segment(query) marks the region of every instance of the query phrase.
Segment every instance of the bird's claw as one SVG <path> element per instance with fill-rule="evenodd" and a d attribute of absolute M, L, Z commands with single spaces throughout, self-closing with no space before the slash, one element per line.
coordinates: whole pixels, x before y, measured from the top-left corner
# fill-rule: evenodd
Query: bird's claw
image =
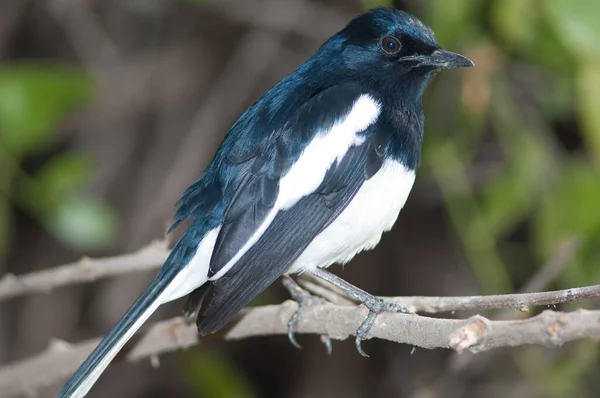
<path fill-rule="evenodd" d="M 362 348 L 362 341 L 366 339 L 378 315 L 384 312 L 402 313 L 411 314 L 412 312 L 407 308 L 394 303 L 388 302 L 378 297 L 374 296 L 370 299 L 362 303 L 369 309 L 369 313 L 358 328 L 356 332 L 355 346 L 359 354 L 364 357 L 369 357 Z"/>
<path fill-rule="evenodd" d="M 290 294 L 290 295 L 298 304 L 298 308 L 290 318 L 288 321 L 288 330 L 287 334 L 291 344 L 297 349 L 301 349 L 302 347 L 297 341 L 295 337 L 295 333 L 297 329 L 300 314 L 303 308 L 313 305 L 327 303 L 324 299 L 313 295 L 301 287 L 290 277 L 286 275 L 282 280 L 283 285 Z M 332 349 L 331 338 L 327 335 L 321 335 L 321 339 L 326 348 L 328 354 L 331 355 Z"/>
<path fill-rule="evenodd" d="M 301 306 L 299 302 L 298 308 L 290 318 L 288 321 L 288 333 L 287 331 L 288 338 L 290 342 L 294 347 L 298 349 L 302 349 L 302 347 L 297 341 L 295 337 L 295 330 L 296 332 Z"/>
<path fill-rule="evenodd" d="M 369 309 L 369 312 L 367 316 L 363 321 L 359 327 L 356 332 L 355 346 L 359 354 L 364 357 L 368 357 L 370 356 L 363 351 L 361 343 L 367 338 L 370 331 L 379 312 L 374 311 L 373 309 Z"/>

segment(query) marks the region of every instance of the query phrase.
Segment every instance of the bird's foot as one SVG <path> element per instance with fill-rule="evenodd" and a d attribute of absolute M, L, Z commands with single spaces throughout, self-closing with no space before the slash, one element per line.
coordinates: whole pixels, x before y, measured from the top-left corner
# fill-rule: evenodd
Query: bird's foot
<path fill-rule="evenodd" d="M 298 349 L 302 348 L 295 338 L 295 333 L 297 329 L 300 314 L 304 308 L 314 305 L 323 304 L 327 302 L 322 298 L 315 296 L 304 289 L 295 282 L 292 278 L 285 274 L 282 278 L 282 283 L 294 301 L 298 302 L 298 308 L 291 317 L 288 322 L 288 337 L 292 345 Z M 327 335 L 321 335 L 321 339 L 325 346 L 328 354 L 331 354 L 332 350 L 331 338 Z"/>
<path fill-rule="evenodd" d="M 359 354 L 365 357 L 369 357 L 362 348 L 362 341 L 366 339 L 378 315 L 384 312 L 412 314 L 412 312 L 407 308 L 394 303 L 388 302 L 376 296 L 370 295 L 371 296 L 361 303 L 370 310 L 367 316 L 358 328 L 356 332 L 355 346 Z"/>
<path fill-rule="evenodd" d="M 361 289 L 347 282 L 343 279 L 321 268 L 317 268 L 311 272 L 315 276 L 330 283 L 343 291 L 351 297 L 364 305 L 369 309 L 369 313 L 357 330 L 355 344 L 357 350 L 362 356 L 369 357 L 362 348 L 361 344 L 363 340 L 367 339 L 369 333 L 375 321 L 377 316 L 383 312 L 388 312 L 412 314 L 409 309 L 394 303 L 388 302 Z"/>

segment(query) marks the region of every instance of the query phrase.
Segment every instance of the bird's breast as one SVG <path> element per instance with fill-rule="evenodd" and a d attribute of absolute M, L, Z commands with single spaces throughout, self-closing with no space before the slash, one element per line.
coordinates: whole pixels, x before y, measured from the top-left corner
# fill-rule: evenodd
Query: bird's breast
<path fill-rule="evenodd" d="M 381 237 L 382 233 L 391 229 L 407 199 L 415 179 L 415 174 L 414 170 L 407 168 L 399 161 L 387 159 L 379 171 L 363 184 L 353 199 L 340 215 L 324 230 L 314 239 L 294 263 L 290 269 L 289 273 L 309 271 L 317 267 L 326 267 L 335 263 L 346 263 L 362 250 L 369 250 L 376 246 Z"/>

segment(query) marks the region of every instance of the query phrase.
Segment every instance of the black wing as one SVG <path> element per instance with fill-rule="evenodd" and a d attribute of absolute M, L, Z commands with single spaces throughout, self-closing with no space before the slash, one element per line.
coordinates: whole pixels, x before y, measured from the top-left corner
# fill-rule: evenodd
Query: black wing
<path fill-rule="evenodd" d="M 220 232 L 217 238 L 210 262 L 209 277 L 215 276 L 242 248 L 264 221 L 273 208 L 278 197 L 280 180 L 296 161 L 318 132 L 327 130 L 350 111 L 355 102 L 363 92 L 359 85 L 347 83 L 328 88 L 314 95 L 297 109 L 289 109 L 290 105 L 282 106 L 281 114 L 274 114 L 268 117 L 264 115 L 270 112 L 262 112 L 263 116 L 252 128 L 261 128 L 261 126 L 279 126 L 258 145 L 260 151 L 249 147 L 246 154 L 241 154 L 231 162 L 243 161 L 243 168 L 238 172 L 231 185 L 234 191 L 225 212 Z M 246 141 L 235 143 L 241 146 Z"/>
<path fill-rule="evenodd" d="M 318 234 L 326 228 L 346 207 L 366 180 L 378 171 L 382 163 L 371 142 L 367 141 L 363 144 L 350 149 L 339 164 L 332 165 L 320 187 L 313 193 L 301 199 L 291 208 L 286 211 L 280 211 L 264 234 L 224 276 L 210 283 L 208 290 L 200 307 L 197 320 L 198 331 L 202 334 L 208 334 L 218 330 L 292 265 L 294 261 Z"/>

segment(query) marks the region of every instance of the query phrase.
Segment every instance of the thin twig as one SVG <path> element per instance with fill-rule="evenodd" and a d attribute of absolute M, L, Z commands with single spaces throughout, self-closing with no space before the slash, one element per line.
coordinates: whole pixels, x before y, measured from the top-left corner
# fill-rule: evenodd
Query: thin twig
<path fill-rule="evenodd" d="M 531 307 L 536 306 L 557 304 L 574 301 L 600 298 L 600 284 L 590 286 L 535 293 L 526 293 L 499 295 L 479 296 L 445 297 L 390 297 L 386 299 L 406 307 L 415 312 L 433 313 L 468 310 L 495 309 L 507 308 L 525 312 L 530 310 Z"/>
<path fill-rule="evenodd" d="M 478 316 L 463 320 L 429 318 L 421 316 L 385 313 L 378 317 L 369 337 L 382 339 L 429 349 L 438 348 L 448 348 L 460 351 L 478 352 L 494 348 L 529 344 L 560 345 L 573 340 L 589 337 L 600 338 L 600 311 L 578 310 L 570 313 L 546 311 L 537 316 L 525 320 L 507 321 L 494 321 Z M 70 375 L 98 343 L 99 338 L 73 345 L 62 342 L 54 342 L 46 351 L 28 359 L 0 368 L 0 390 L 7 397 L 34 393 L 42 388 L 56 384 Z M 298 324 L 298 333 L 328 335 L 334 339 L 343 340 L 354 334 L 367 313 L 363 306 L 339 306 L 327 303 L 304 308 Z M 146 358 L 155 358 L 160 354 L 190 347 L 199 344 L 195 326 L 185 324 L 180 317 L 153 324 L 131 349 L 125 352 L 126 361 L 134 361 Z M 251 337 L 287 334 L 287 322 L 298 306 L 295 302 L 287 301 L 279 305 L 257 307 L 246 310 L 234 325 L 220 335 L 226 340 L 237 340 Z"/>
<path fill-rule="evenodd" d="M 41 271 L 37 271 L 19 276 L 7 274 L 0 278 L 0 301 L 15 297 L 36 293 L 47 293 L 54 289 L 64 286 L 93 281 L 106 277 L 159 268 L 163 264 L 169 253 L 166 243 L 162 241 L 157 241 L 133 253 L 112 257 L 94 259 L 85 257 L 76 262 Z"/>

